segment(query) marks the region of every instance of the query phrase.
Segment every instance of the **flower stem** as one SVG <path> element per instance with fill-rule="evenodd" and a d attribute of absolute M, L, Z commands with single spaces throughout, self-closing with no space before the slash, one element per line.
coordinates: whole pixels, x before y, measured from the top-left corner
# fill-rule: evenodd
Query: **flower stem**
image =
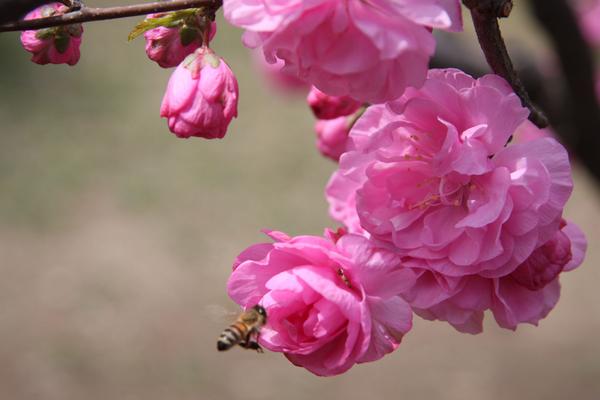
<path fill-rule="evenodd" d="M 501 76 L 506 79 L 521 100 L 522 104 L 530 110 L 529 118 L 534 124 L 540 128 L 544 128 L 548 126 L 548 120 L 542 111 L 539 110 L 532 102 L 517 73 L 514 68 L 501 33 L 498 22 L 498 18 L 508 17 L 512 9 L 512 0 L 463 0 L 463 4 L 471 11 L 472 18 L 479 42 L 488 64 L 492 68 L 493 72 Z"/>

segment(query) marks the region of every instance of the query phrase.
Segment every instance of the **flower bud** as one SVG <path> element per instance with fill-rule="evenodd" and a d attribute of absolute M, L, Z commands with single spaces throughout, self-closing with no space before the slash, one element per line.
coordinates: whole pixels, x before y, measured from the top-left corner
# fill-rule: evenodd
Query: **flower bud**
<path fill-rule="evenodd" d="M 63 64 L 74 65 L 79 61 L 80 55 L 81 36 L 83 32 L 83 28 L 81 24 L 68 25 L 37 30 L 29 30 L 21 32 L 21 40 L 23 47 L 33 55 L 31 60 L 38 64 Z M 26 15 L 25 20 L 35 19 L 59 15 L 61 15 L 68 11 L 67 7 L 59 3 L 51 3 L 37 8 Z"/>
<path fill-rule="evenodd" d="M 160 26 L 156 28 L 148 30 L 144 34 L 146 41 L 145 51 L 149 58 L 157 63 L 164 68 L 170 68 L 176 66 L 203 44 L 203 28 L 204 23 L 202 19 L 196 16 L 185 20 L 180 20 L 173 27 Z M 216 23 L 209 21 L 210 25 L 209 36 L 208 40 L 210 41 L 216 33 Z M 162 17 L 166 14 L 151 14 L 147 16 L 146 21 L 156 18 Z"/>
<path fill-rule="evenodd" d="M 318 120 L 315 125 L 317 137 L 316 145 L 320 152 L 326 157 L 330 158 L 335 161 L 338 161 L 341 155 L 346 151 L 348 136 L 351 125 L 349 117 L 343 116 L 334 119 L 326 120 Z"/>
<path fill-rule="evenodd" d="M 196 136 L 211 139 L 223 137 L 232 118 L 237 116 L 238 90 L 237 80 L 228 65 L 210 49 L 201 47 L 187 57 L 176 69 L 170 79 L 162 103 L 160 113 L 161 117 L 168 118 L 169 129 L 178 137 L 185 138 Z"/>
<path fill-rule="evenodd" d="M 331 96 L 324 93 L 315 87 L 313 86 L 308 94 L 307 101 L 317 119 L 331 119 L 352 114 L 361 106 L 360 102 L 348 96 Z"/>

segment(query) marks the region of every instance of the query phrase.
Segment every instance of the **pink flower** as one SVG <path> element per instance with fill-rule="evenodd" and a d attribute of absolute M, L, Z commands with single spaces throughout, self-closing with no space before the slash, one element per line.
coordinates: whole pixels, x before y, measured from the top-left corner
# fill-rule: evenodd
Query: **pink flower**
<path fill-rule="evenodd" d="M 185 59 L 176 69 L 170 79 L 162 102 L 160 116 L 168 118 L 169 129 L 179 137 L 186 138 L 193 136 L 203 137 L 208 139 L 221 138 L 225 135 L 227 128 L 233 117 L 237 116 L 238 88 L 237 80 L 228 65 L 210 49 L 201 47 Z"/>
<path fill-rule="evenodd" d="M 185 57 L 192 53 L 202 45 L 202 22 L 198 16 L 195 24 L 183 24 L 183 21 L 175 27 L 166 27 L 162 26 L 146 31 L 144 35 L 146 42 L 145 50 L 149 58 L 158 63 L 161 67 L 166 68 L 174 67 L 181 63 Z M 211 23 L 209 37 L 210 42 L 216 33 L 216 23 Z M 164 16 L 164 12 L 157 14 L 149 14 L 146 19 L 151 19 Z"/>
<path fill-rule="evenodd" d="M 313 86 L 310 91 L 307 97 L 307 101 L 313 112 L 316 118 L 325 120 L 338 118 L 338 117 L 350 115 L 357 111 L 360 107 L 361 103 L 347 96 L 329 96 Z"/>
<path fill-rule="evenodd" d="M 317 146 L 320 152 L 325 156 L 330 158 L 335 161 L 338 161 L 341 154 L 346 151 L 346 145 L 351 122 L 349 121 L 349 117 L 343 116 L 335 119 L 325 120 L 318 120 L 315 125 L 315 129 L 317 134 Z"/>
<path fill-rule="evenodd" d="M 411 330 L 412 314 L 409 305 L 397 295 L 415 283 L 412 270 L 401 267 L 400 258 L 391 253 L 375 248 L 363 237 L 347 234 L 335 241 L 337 234 L 330 234 L 328 238 L 309 236 L 289 237 L 281 232 L 267 232 L 275 242 L 253 245 L 239 255 L 228 283 L 228 292 L 234 301 L 246 308 L 260 303 L 267 310 L 267 324 L 260 332 L 259 342 L 269 350 L 284 353 L 291 362 L 321 376 L 329 376 L 343 373 L 357 363 L 375 361 L 398 347 L 404 334 Z"/>
<path fill-rule="evenodd" d="M 419 267 L 421 261 L 415 260 L 405 264 L 414 267 L 418 275 L 417 282 L 404 296 L 412 305 L 416 313 L 427 319 L 447 321 L 459 331 L 473 334 L 480 333 L 485 310 L 490 309 L 499 325 L 504 328 L 515 330 L 520 323 L 529 323 L 535 325 L 551 311 L 558 301 L 560 294 L 559 274 L 574 269 L 580 265 L 585 255 L 587 244 L 583 234 L 576 225 L 570 223 L 556 231 L 553 238 L 532 252 L 528 258 L 511 273 L 505 276 L 496 278 L 488 278 L 478 275 L 463 277 L 449 277 L 428 269 Z"/>
<path fill-rule="evenodd" d="M 432 70 L 423 89 L 409 88 L 403 97 L 394 102 L 369 107 L 350 132 L 350 150 L 342 155 L 338 171 L 331 177 L 327 190 L 331 216 L 351 225 L 358 216 L 362 227 L 372 238 L 402 254 L 424 260 L 428 269 L 456 277 L 478 274 L 488 278 L 501 277 L 511 273 L 537 248 L 552 238 L 559 227 L 564 206 L 573 188 L 567 151 L 552 138 L 543 138 L 524 144 L 505 145 L 517 127 L 522 124 L 528 114 L 506 82 L 498 76 L 489 75 L 477 80 L 457 70 Z"/>
<path fill-rule="evenodd" d="M 33 55 L 31 60 L 35 63 L 43 65 L 50 63 L 53 64 L 63 64 L 74 65 L 79 61 L 80 55 L 80 47 L 82 38 L 83 28 L 81 24 L 74 24 L 65 26 L 35 30 L 29 30 L 21 32 L 21 42 L 24 48 Z M 25 16 L 26 20 L 36 19 L 46 17 L 61 15 L 68 11 L 67 7 L 59 3 L 51 3 L 36 8 Z"/>
<path fill-rule="evenodd" d="M 404 0 L 400 1 L 374 0 L 367 1 L 344 0 L 224 0 L 224 15 L 229 22 L 246 30 L 243 40 L 246 46 L 254 48 L 262 45 L 266 59 L 271 62 L 281 59 L 285 61 L 284 71 L 307 81 L 326 93 L 337 96 L 347 95 L 364 102 L 378 103 L 398 98 L 407 86 L 421 86 L 426 76 L 429 60 L 434 51 L 435 42 L 430 29 L 460 30 L 462 25 L 459 0 Z"/>

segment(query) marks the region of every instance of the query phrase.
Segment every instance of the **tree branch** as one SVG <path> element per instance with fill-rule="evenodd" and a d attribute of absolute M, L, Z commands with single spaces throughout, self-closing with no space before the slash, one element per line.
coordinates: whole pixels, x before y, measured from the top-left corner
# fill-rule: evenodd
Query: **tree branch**
<path fill-rule="evenodd" d="M 0 32 L 29 30 L 33 30 L 77 23 L 122 18 L 161 12 L 171 11 L 190 8 L 207 8 L 214 12 L 222 6 L 222 0 L 172 0 L 133 5 L 102 8 L 90 8 L 84 7 L 79 10 L 56 16 L 31 20 L 23 20 L 0 25 Z"/>
<path fill-rule="evenodd" d="M 508 17 L 512 9 L 512 0 L 463 0 L 463 4 L 471 11 L 472 18 L 479 42 L 487 61 L 493 72 L 503 77 L 511 86 L 521 100 L 522 104 L 530 110 L 529 119 L 536 125 L 541 128 L 548 127 L 548 121 L 545 115 L 533 104 L 518 75 L 513 66 L 501 33 L 498 22 L 498 18 Z"/>
<path fill-rule="evenodd" d="M 600 158 L 597 153 L 600 148 L 600 109 L 595 91 L 595 70 L 592 52 L 581 31 L 575 14 L 567 2 L 563 0 L 534 0 L 530 3 L 537 18 L 548 34 L 556 50 L 566 85 L 566 95 L 563 99 L 562 107 L 564 112 L 568 115 L 566 130 L 570 131 L 567 143 L 574 149 L 576 154 L 597 180 L 600 180 Z"/>

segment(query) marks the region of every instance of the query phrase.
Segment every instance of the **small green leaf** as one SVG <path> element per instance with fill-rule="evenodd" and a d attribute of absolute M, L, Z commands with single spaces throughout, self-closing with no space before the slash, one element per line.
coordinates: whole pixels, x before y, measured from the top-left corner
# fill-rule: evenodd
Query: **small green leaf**
<path fill-rule="evenodd" d="M 199 20 L 198 15 L 204 11 L 200 8 L 191 8 L 162 14 L 161 16 L 154 18 L 148 18 L 137 24 L 128 36 L 128 41 L 132 40 L 149 30 L 159 27 L 175 28 L 185 24 L 192 26 L 197 25 L 199 26 Z"/>
<path fill-rule="evenodd" d="M 201 32 L 196 28 L 185 25 L 181 28 L 180 33 L 180 37 L 181 43 L 183 46 L 187 46 L 193 42 L 200 36 Z"/>
<path fill-rule="evenodd" d="M 57 50 L 60 54 L 62 54 L 66 52 L 69 46 L 70 41 L 70 37 L 67 35 L 58 35 L 60 36 L 56 36 L 54 40 L 54 44 Z"/>
<path fill-rule="evenodd" d="M 179 23 L 179 19 L 173 13 L 169 13 L 164 16 L 155 18 L 148 18 L 142 21 L 135 26 L 128 36 L 128 41 L 131 41 L 147 31 L 153 29 L 163 26 L 164 27 L 175 27 Z"/>
<path fill-rule="evenodd" d="M 35 35 L 38 39 L 42 40 L 51 39 L 57 34 L 58 29 L 57 27 L 54 27 L 50 28 L 46 28 L 37 30 Z"/>

